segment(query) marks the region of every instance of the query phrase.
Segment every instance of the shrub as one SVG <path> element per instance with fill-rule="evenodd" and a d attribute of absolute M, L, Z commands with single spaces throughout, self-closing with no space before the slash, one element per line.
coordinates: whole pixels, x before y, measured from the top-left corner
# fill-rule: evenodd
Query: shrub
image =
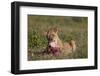
<path fill-rule="evenodd" d="M 33 31 L 32 32 L 27 34 L 29 34 L 28 37 L 29 35 L 28 39 L 29 43 L 29 47 L 32 48 L 36 47 L 36 48 L 41 46 L 41 42 L 42 44 L 40 36 L 38 33 L 39 32 Z"/>
<path fill-rule="evenodd" d="M 31 48 L 38 48 L 46 46 L 47 42 L 46 38 L 42 36 L 36 31 L 31 31 L 33 32 L 27 33 L 29 34 L 28 37 L 28 44 L 29 42 L 28 46 Z"/>

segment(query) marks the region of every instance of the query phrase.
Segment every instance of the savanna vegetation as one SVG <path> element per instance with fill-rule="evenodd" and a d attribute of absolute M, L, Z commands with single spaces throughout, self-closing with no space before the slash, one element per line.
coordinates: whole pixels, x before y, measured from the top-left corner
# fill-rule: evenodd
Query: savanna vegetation
<path fill-rule="evenodd" d="M 87 58 L 88 56 L 88 52 L 87 48 L 88 44 L 87 41 L 88 43 L 87 35 L 88 37 L 88 18 L 86 17 L 78 17 L 62 16 L 44 16 L 32 15 L 28 15 L 28 59 L 29 61 L 34 60 L 43 60 L 58 59 L 72 59 Z M 76 41 L 77 48 L 76 51 L 72 54 L 65 55 L 55 56 L 47 54 L 44 55 L 40 52 L 44 51 L 44 50 L 47 46 L 47 40 L 45 34 L 49 28 L 51 28 L 52 27 L 57 27 L 59 29 L 59 33 L 58 34 L 60 38 L 62 41 L 63 42 L 72 40 L 72 39 Z"/>

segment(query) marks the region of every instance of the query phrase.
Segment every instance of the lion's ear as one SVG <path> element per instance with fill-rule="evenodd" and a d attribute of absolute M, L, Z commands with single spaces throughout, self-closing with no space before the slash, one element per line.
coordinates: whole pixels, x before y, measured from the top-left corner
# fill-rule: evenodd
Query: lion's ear
<path fill-rule="evenodd" d="M 58 28 L 56 26 L 54 29 L 54 32 L 58 33 L 56 32 L 58 32 Z"/>

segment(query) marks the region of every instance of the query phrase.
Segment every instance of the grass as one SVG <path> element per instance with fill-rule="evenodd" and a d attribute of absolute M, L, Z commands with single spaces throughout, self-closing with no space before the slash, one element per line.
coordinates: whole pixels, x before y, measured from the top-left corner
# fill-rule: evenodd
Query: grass
<path fill-rule="evenodd" d="M 88 52 L 87 47 L 88 43 L 87 39 L 87 35 L 88 29 L 87 31 L 88 18 L 86 17 L 74 17 L 64 16 L 66 17 L 60 16 L 42 16 L 32 15 L 28 15 L 28 59 L 29 61 L 34 60 L 43 60 L 58 59 L 72 59 L 87 58 L 88 56 Z M 59 30 L 59 36 L 62 41 L 62 42 L 69 41 L 72 39 L 76 41 L 77 49 L 74 53 L 66 55 L 52 56 L 54 55 L 48 54 L 43 55 L 41 52 L 46 48 L 47 44 L 47 40 L 45 34 L 46 31 L 50 28 L 52 27 L 57 27 Z"/>

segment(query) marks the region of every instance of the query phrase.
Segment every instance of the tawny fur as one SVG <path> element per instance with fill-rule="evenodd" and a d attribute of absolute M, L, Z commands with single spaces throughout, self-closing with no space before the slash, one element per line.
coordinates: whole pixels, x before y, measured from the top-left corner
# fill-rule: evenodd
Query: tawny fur
<path fill-rule="evenodd" d="M 60 39 L 58 35 L 58 29 L 56 28 L 52 28 L 48 30 L 47 35 L 48 43 L 47 50 L 50 51 L 50 47 L 48 46 L 51 46 L 50 43 L 55 42 L 56 46 L 56 47 L 60 48 L 61 52 L 65 54 L 68 54 L 74 52 L 76 49 L 76 44 L 74 40 L 72 40 L 69 42 L 65 42 L 63 43 Z"/>

